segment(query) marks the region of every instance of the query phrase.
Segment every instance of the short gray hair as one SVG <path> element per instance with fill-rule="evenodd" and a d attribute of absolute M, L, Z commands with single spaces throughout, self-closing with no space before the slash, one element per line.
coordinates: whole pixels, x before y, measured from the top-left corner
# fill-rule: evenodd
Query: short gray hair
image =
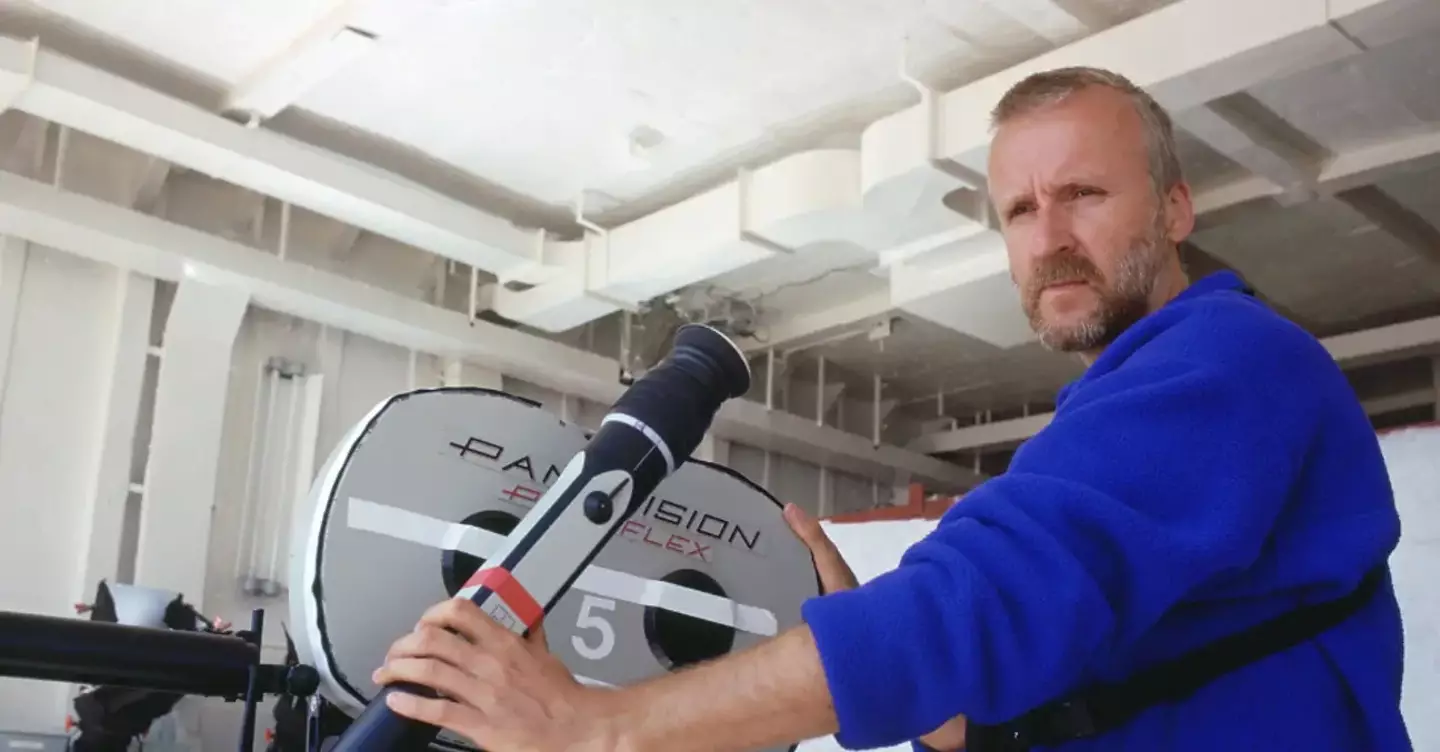
<path fill-rule="evenodd" d="M 1149 161 L 1149 173 L 1157 195 L 1161 196 L 1184 179 L 1176 145 L 1172 120 L 1167 111 L 1142 89 L 1120 74 L 1103 69 L 1088 67 L 1066 67 L 1032 74 L 1010 88 L 991 112 L 991 128 L 997 128 L 1010 119 L 1059 102 L 1071 95 L 1091 87 L 1105 87 L 1119 92 L 1128 98 L 1140 118 L 1145 135 Z"/>

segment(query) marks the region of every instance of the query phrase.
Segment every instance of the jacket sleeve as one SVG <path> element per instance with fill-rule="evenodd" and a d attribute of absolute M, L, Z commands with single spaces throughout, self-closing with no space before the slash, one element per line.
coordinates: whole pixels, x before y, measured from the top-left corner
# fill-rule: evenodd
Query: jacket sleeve
<path fill-rule="evenodd" d="M 1097 655 L 1142 633 L 1191 589 L 1218 574 L 1243 568 L 1255 559 L 1297 476 L 1312 438 L 1322 392 L 1334 396 L 1334 381 L 1317 368 L 1335 368 L 1324 350 L 1275 325 L 1255 333 L 1198 314 L 1160 333 L 1119 368 L 1088 380 L 1067 396 L 1052 422 L 1017 453 L 1008 471 L 966 494 L 929 536 L 909 549 L 897 568 L 856 589 L 807 601 L 802 613 L 816 640 L 839 722 L 838 743 L 853 750 L 914 740 L 961 712 L 977 723 L 999 723 L 1067 691 Z"/>

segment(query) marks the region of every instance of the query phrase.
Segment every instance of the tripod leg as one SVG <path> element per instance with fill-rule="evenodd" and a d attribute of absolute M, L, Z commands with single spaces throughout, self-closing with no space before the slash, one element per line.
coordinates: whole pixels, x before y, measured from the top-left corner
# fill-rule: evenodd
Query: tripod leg
<path fill-rule="evenodd" d="M 310 697 L 308 701 L 308 707 L 305 738 L 305 749 L 309 752 L 319 752 L 321 741 L 321 728 L 320 719 L 323 708 L 323 699 L 317 694 Z"/>

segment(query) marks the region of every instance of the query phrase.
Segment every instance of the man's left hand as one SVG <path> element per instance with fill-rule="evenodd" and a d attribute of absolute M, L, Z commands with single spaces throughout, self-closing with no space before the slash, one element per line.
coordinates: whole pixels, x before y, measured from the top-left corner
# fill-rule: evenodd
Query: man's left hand
<path fill-rule="evenodd" d="M 412 632 L 396 641 L 372 679 L 381 686 L 403 681 L 430 687 L 444 696 L 438 700 L 403 692 L 390 693 L 388 705 L 396 713 L 456 732 L 488 752 L 609 752 L 617 747 L 611 692 L 580 685 L 560 661 L 547 651 L 543 631 L 536 627 L 527 640 L 501 627 L 468 599 L 450 599 L 429 609 Z"/>

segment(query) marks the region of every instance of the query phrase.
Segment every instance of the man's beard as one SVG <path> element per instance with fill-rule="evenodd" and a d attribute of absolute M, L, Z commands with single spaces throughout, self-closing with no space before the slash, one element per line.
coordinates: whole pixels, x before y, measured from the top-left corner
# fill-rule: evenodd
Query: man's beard
<path fill-rule="evenodd" d="M 1050 350 L 1064 352 L 1092 351 L 1110 344 L 1132 325 L 1149 313 L 1149 300 L 1164 263 L 1164 233 L 1158 222 L 1131 245 L 1116 271 L 1114 281 L 1108 284 L 1099 270 L 1085 257 L 1073 254 L 1060 255 L 1049 259 L 1036 269 L 1022 296 L 1023 308 L 1042 345 Z M 1045 287 L 1052 284 L 1079 281 L 1089 285 L 1099 298 L 1096 308 L 1081 321 L 1064 325 L 1045 321 L 1040 309 L 1040 297 Z"/>

